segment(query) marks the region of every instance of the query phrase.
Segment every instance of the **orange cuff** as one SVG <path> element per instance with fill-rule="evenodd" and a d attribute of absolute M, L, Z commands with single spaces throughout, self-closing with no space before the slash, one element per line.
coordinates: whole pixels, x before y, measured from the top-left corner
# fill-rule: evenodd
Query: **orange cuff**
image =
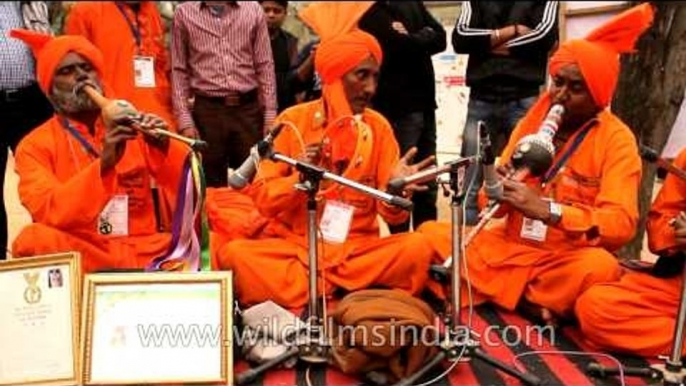
<path fill-rule="evenodd" d="M 596 228 L 596 232 L 592 232 L 593 229 L 598 227 L 593 225 L 592 213 L 588 211 L 574 206 L 562 204 L 562 217 L 560 222 L 555 226 L 564 231 L 581 235 L 584 240 L 590 245 L 596 245 L 600 243 L 600 233 Z"/>

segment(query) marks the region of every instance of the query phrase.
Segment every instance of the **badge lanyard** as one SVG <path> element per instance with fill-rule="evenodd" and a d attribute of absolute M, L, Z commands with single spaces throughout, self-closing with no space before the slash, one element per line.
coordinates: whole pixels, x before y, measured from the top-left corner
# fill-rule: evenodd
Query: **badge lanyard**
<path fill-rule="evenodd" d="M 555 176 L 568 160 L 571 156 L 577 149 L 583 140 L 590 130 L 596 124 L 590 124 L 585 127 L 582 130 L 576 137 L 570 147 L 563 154 L 554 165 L 551 166 L 551 167 L 542 178 L 542 183 L 545 184 L 551 180 Z"/>
<path fill-rule="evenodd" d="M 95 158 L 99 158 L 99 152 L 79 133 L 70 123 L 64 116 L 60 116 L 61 123 L 66 130 L 79 142 L 82 147 L 87 153 Z"/>
<path fill-rule="evenodd" d="M 140 52 L 141 48 L 141 40 L 142 40 L 138 21 L 135 25 L 134 23 L 129 17 L 127 13 L 123 7 L 123 5 L 117 2 L 117 6 L 120 12 L 123 16 L 127 23 L 130 29 L 135 40 L 138 51 Z"/>

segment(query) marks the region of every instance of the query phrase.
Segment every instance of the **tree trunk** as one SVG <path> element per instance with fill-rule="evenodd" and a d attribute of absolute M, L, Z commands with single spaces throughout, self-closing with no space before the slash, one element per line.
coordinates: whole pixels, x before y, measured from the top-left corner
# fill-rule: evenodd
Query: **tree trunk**
<path fill-rule="evenodd" d="M 654 2 L 656 9 L 654 24 L 642 37 L 637 44 L 637 54 L 623 56 L 621 62 L 622 68 L 612 109 L 634 132 L 639 142 L 660 152 L 664 147 L 681 105 L 686 87 L 686 3 L 674 2 Z M 640 221 L 635 238 L 619 252 L 621 258 L 639 258 L 643 243 L 646 216 L 651 204 L 656 171 L 655 166 L 643 161 L 643 174 L 640 189 Z"/>

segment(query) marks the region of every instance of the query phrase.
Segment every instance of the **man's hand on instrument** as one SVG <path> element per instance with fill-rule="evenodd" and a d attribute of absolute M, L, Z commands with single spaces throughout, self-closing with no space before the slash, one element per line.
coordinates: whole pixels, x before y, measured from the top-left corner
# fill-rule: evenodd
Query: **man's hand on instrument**
<path fill-rule="evenodd" d="M 159 129 L 167 131 L 169 130 L 169 126 L 163 119 L 156 115 L 151 113 L 143 113 L 137 117 L 139 124 L 142 128 L 146 130 Z"/>
<path fill-rule="evenodd" d="M 509 204 L 514 208 L 521 212 L 526 217 L 537 220 L 547 221 L 550 215 L 550 211 L 549 202 L 541 198 L 538 192 L 529 186 L 522 182 L 516 181 L 509 179 L 503 179 L 503 193 L 501 201 Z"/>
<path fill-rule="evenodd" d="M 403 178 L 408 177 L 435 164 L 435 156 L 430 156 L 419 162 L 414 164 L 410 164 L 417 152 L 417 147 L 413 147 L 408 150 L 406 154 L 401 157 L 391 174 L 389 181 L 398 178 Z M 405 185 L 403 189 L 403 196 L 410 197 L 414 191 L 424 191 L 428 190 L 428 187 L 422 184 L 412 183 L 411 184 Z"/>
<path fill-rule="evenodd" d="M 161 118 L 154 114 L 146 113 L 144 114 L 140 114 L 137 118 L 139 127 L 146 131 L 147 133 L 144 138 L 148 144 L 159 148 L 162 150 L 166 150 L 169 142 L 169 137 L 162 134 L 156 133 L 152 130 L 157 129 L 168 131 L 170 126 Z"/>
<path fill-rule="evenodd" d="M 114 100 L 110 105 L 106 114 L 103 112 L 104 122 L 108 130 L 110 130 L 119 125 L 125 125 L 130 124 L 131 120 L 138 116 L 140 114 L 132 104 L 125 100 Z"/>
<path fill-rule="evenodd" d="M 182 128 L 179 130 L 179 134 L 184 136 L 188 138 L 196 139 L 200 139 L 200 135 L 199 132 L 196 127 L 192 126 Z"/>
<path fill-rule="evenodd" d="M 505 164 L 496 166 L 495 170 L 497 174 L 501 179 L 505 179 L 509 178 L 513 175 L 515 168 L 509 163 Z"/>
<path fill-rule="evenodd" d="M 114 167 L 120 160 L 124 153 L 126 145 L 126 141 L 134 139 L 137 137 L 138 133 L 135 129 L 124 125 L 118 125 L 113 128 L 107 130 L 103 140 L 103 148 L 101 158 L 101 172 L 103 173 Z"/>

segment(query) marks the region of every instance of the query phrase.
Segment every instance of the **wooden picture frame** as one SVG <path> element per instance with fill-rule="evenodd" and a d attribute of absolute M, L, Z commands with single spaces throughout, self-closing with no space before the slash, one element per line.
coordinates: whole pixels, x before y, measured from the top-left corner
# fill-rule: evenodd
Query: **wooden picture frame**
<path fill-rule="evenodd" d="M 224 385 L 231 384 L 233 376 L 232 339 L 232 281 L 231 272 L 155 272 L 151 273 L 123 273 L 86 275 L 84 282 L 82 325 L 82 381 L 84 385 L 134 385 L 149 384 Z"/>
<path fill-rule="evenodd" d="M 79 306 L 81 286 L 81 277 L 80 254 L 76 252 L 63 253 L 14 259 L 0 262 L 0 344 L 0 385 L 24 386 L 29 385 L 62 386 L 80 384 Z"/>

